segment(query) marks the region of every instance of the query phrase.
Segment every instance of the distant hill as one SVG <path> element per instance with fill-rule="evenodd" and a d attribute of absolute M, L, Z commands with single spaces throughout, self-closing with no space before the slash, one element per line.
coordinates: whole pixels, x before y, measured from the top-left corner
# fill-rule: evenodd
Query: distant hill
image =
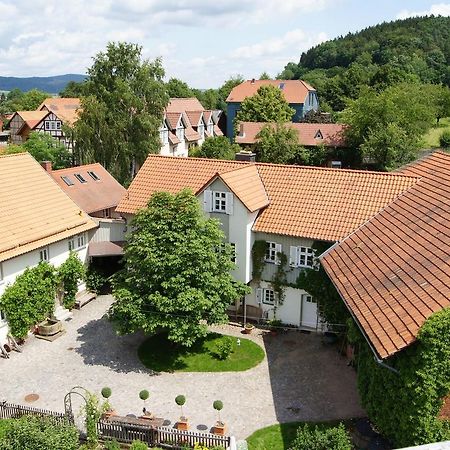
<path fill-rule="evenodd" d="M 345 98 L 357 98 L 361 86 L 369 86 L 380 89 L 399 82 L 419 81 L 425 83 L 445 84 L 450 87 L 450 17 L 431 16 L 427 17 L 417 17 L 380 24 L 324 42 L 310 49 L 302 54 L 299 62 L 289 62 L 278 77 L 284 79 L 303 79 L 309 82 L 317 89 L 322 101 L 334 110 L 341 110 L 345 105 Z"/>
<path fill-rule="evenodd" d="M 45 77 L 30 77 L 26 78 L 12 77 L 4 77 L 0 76 L 0 90 L 9 91 L 17 88 L 25 92 L 34 89 L 56 94 L 65 88 L 68 82 L 72 81 L 79 82 L 83 81 L 86 77 L 85 75 L 75 74 L 63 74 L 65 75 L 60 75 Z"/>

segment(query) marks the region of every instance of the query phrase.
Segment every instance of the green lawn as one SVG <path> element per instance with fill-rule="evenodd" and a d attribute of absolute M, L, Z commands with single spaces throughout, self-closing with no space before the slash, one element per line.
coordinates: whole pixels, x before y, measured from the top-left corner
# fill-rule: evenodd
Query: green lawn
<path fill-rule="evenodd" d="M 442 133 L 445 129 L 450 129 L 450 117 L 440 119 L 439 126 L 435 126 L 424 136 L 425 148 L 440 147 L 439 140 Z"/>
<path fill-rule="evenodd" d="M 213 353 L 217 344 L 227 338 L 221 334 L 210 333 L 206 338 L 200 341 L 190 348 L 186 348 L 168 341 L 166 336 L 162 334 L 156 335 L 151 337 L 142 343 L 138 350 L 138 355 L 143 364 L 147 367 L 158 372 L 211 372 L 242 371 L 250 369 L 260 363 L 264 357 L 264 350 L 257 344 L 247 339 L 240 338 L 240 346 L 237 345 L 237 338 L 229 336 L 232 340 L 233 344 L 233 351 L 229 357 L 225 360 L 219 360 Z"/>
<path fill-rule="evenodd" d="M 287 423 L 273 425 L 257 430 L 247 438 L 248 450 L 288 450 L 296 436 L 296 430 L 306 422 L 291 422 Z M 340 421 L 331 421 L 329 422 L 317 423 L 317 425 L 324 428 L 338 425 Z M 347 429 L 351 427 L 352 421 L 342 421 Z"/>

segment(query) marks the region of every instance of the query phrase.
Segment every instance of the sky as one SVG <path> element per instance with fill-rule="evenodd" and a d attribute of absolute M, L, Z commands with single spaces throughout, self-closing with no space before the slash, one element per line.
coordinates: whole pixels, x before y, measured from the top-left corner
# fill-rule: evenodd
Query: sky
<path fill-rule="evenodd" d="M 86 68 L 92 64 L 92 57 L 104 49 L 109 41 L 126 41 L 140 44 L 143 48 L 143 57 L 151 59 L 161 56 L 167 79 L 175 76 L 196 88 L 216 88 L 232 76 L 240 74 L 246 79 L 257 78 L 264 70 L 274 77 L 282 70 L 288 61 L 298 61 L 302 52 L 323 41 L 382 22 L 419 15 L 432 14 L 450 16 L 450 1 L 395 0 L 132 0 L 0 0 L 0 75 L 22 77 L 55 75 L 69 73 L 86 73 Z"/>

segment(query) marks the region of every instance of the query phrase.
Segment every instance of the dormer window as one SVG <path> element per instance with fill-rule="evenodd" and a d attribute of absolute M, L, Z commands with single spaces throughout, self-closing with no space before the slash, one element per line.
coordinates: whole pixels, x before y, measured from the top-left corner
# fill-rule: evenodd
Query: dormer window
<path fill-rule="evenodd" d="M 182 141 L 184 140 L 185 132 L 184 126 L 182 125 L 180 125 L 180 126 L 176 128 L 176 135 L 179 140 Z"/>
<path fill-rule="evenodd" d="M 160 129 L 160 139 L 163 145 L 167 144 L 169 141 L 169 131 L 167 127 L 164 122 L 164 124 Z"/>
<path fill-rule="evenodd" d="M 314 138 L 317 139 L 323 139 L 323 136 L 320 130 L 318 130 L 315 135 Z"/>

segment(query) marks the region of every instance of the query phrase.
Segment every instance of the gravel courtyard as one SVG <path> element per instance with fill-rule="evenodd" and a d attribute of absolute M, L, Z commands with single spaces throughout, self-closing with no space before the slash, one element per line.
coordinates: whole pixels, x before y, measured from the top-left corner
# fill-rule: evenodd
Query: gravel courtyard
<path fill-rule="evenodd" d="M 186 395 L 185 415 L 189 417 L 192 430 L 209 430 L 217 419 L 211 403 L 218 398 L 225 404 L 221 416 L 227 424 L 229 433 L 241 440 L 259 428 L 279 422 L 306 420 L 314 421 L 364 416 L 357 393 L 355 373 L 339 355 L 335 348 L 324 345 L 318 335 L 295 332 L 274 336 L 257 334 L 250 337 L 264 347 L 267 356 L 259 366 L 245 372 L 207 373 L 153 373 L 144 367 L 137 357 L 136 350 L 143 337 L 139 335 L 117 337 L 111 326 L 103 317 L 112 301 L 111 296 L 101 296 L 79 311 L 75 311 L 72 319 L 65 323 L 67 333 L 51 343 L 30 336 L 21 353 L 12 352 L 10 359 L 0 359 L 0 399 L 15 403 L 26 404 L 24 397 L 32 393 L 38 394 L 40 398 L 29 406 L 64 411 L 63 397 L 71 388 L 78 385 L 98 393 L 104 385 L 111 387 L 113 394 L 110 400 L 120 415 L 139 414 L 143 403 L 138 397 L 139 390 L 146 389 L 151 393 L 146 408 L 174 425 L 179 415 L 179 410 L 173 399 L 179 394 Z M 240 336 L 240 328 L 226 325 L 216 330 Z"/>

